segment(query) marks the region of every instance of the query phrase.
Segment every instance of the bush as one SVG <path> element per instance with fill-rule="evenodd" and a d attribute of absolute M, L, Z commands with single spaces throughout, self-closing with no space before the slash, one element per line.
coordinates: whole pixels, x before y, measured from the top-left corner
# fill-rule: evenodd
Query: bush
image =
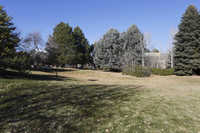
<path fill-rule="evenodd" d="M 109 67 L 102 67 L 101 70 L 103 70 L 105 72 L 110 72 L 111 71 Z"/>
<path fill-rule="evenodd" d="M 151 71 L 152 74 L 163 76 L 173 75 L 174 73 L 174 69 L 172 69 L 174 68 L 166 69 L 152 68 Z"/>
<path fill-rule="evenodd" d="M 8 68 L 19 71 L 20 72 L 26 72 L 28 68 L 29 70 L 30 66 L 30 60 L 28 56 L 26 54 L 22 53 L 17 53 L 15 57 L 13 58 L 7 57 L 9 58 L 4 58 L 3 61 L 5 65 L 4 64 L 4 68 Z"/>
<path fill-rule="evenodd" d="M 122 74 L 134 76 L 139 77 L 149 77 L 151 75 L 151 71 L 149 69 L 145 68 L 144 68 L 140 65 L 138 66 L 131 66 L 127 67 L 123 70 Z"/>

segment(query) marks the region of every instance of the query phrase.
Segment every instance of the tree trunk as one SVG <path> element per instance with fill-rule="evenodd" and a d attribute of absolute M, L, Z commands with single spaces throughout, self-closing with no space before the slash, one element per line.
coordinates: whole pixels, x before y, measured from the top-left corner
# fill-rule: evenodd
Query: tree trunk
<path fill-rule="evenodd" d="M 144 48 L 142 48 L 142 67 L 144 67 Z"/>
<path fill-rule="evenodd" d="M 171 68 L 173 68 L 173 49 L 172 47 L 171 54 Z"/>

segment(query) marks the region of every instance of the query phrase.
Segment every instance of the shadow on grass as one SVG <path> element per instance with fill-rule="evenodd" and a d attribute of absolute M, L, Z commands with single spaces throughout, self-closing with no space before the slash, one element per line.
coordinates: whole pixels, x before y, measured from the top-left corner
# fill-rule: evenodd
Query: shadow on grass
<path fill-rule="evenodd" d="M 78 71 L 74 69 L 70 69 L 58 68 L 31 68 L 31 70 L 36 71 L 46 72 L 50 73 L 59 72 L 63 72 L 74 71 Z"/>
<path fill-rule="evenodd" d="M 98 79 L 88 79 L 88 81 L 98 81 Z"/>
<path fill-rule="evenodd" d="M 38 74 L 22 73 L 14 71 L 4 71 L 3 74 L 1 72 L 0 74 L 4 76 L 1 78 L 10 79 L 25 79 L 40 80 L 48 80 L 46 81 L 51 80 L 58 80 L 56 81 L 68 80 L 69 78 L 62 76 L 56 75 L 56 72 L 55 75 L 46 75 Z"/>
<path fill-rule="evenodd" d="M 0 92 L 0 132 L 8 131 L 13 132 L 79 132 L 89 132 L 94 131 L 104 123 L 117 114 L 113 111 L 120 110 L 119 104 L 130 100 L 130 98 L 140 91 L 140 86 L 126 86 L 104 85 L 75 85 L 61 86 L 50 84 L 26 83 L 28 84 L 21 85 L 21 87 L 13 87 L 7 91 Z"/>

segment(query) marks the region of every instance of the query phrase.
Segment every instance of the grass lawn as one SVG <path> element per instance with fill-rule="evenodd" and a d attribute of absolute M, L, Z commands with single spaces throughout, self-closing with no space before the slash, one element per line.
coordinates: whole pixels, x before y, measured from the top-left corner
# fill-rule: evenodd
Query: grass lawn
<path fill-rule="evenodd" d="M 32 71 L 32 74 L 20 75 L 17 73 L 12 72 L 5 78 L 0 78 L 0 132 L 43 132 L 59 132 L 63 133 L 68 132 L 111 132 L 115 133 L 134 132 L 196 132 L 196 133 L 200 132 L 200 77 L 195 76 L 189 77 L 165 76 L 152 76 L 148 78 L 139 78 L 123 75 L 120 73 L 114 73 L 88 70 L 66 69 L 57 69 L 58 74 L 57 78 L 54 71 L 50 70 L 46 71 L 42 70 L 38 71 Z"/>

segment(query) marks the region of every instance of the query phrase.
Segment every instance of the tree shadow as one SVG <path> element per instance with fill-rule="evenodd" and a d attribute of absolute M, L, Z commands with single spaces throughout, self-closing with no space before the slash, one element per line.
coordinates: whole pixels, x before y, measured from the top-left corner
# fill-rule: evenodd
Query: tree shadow
<path fill-rule="evenodd" d="M 70 78 L 63 76 L 56 75 L 56 72 L 55 75 L 51 75 L 53 74 L 49 75 L 35 74 L 28 73 L 24 73 L 13 71 L 8 71 L 6 70 L 2 73 L 4 74 L 0 73 L 0 75 L 2 75 L 2 78 L 9 79 L 24 79 L 39 80 L 48 80 L 46 81 L 51 80 L 56 80 L 58 81 L 69 80 Z"/>
<path fill-rule="evenodd" d="M 47 85 L 40 85 L 36 83 L 29 87 L 27 83 L 20 87 L 13 88 L 6 92 L 0 92 L 0 97 L 3 99 L 0 99 L 0 131 L 7 131 L 8 129 L 12 132 L 74 132 L 91 132 L 96 130 L 100 124 L 104 123 L 107 120 L 112 118 L 116 114 L 112 111 L 121 109 L 118 104 L 122 102 L 129 101 L 131 96 L 133 96 L 141 90 L 139 86 L 127 86 L 105 85 L 75 85 L 69 86 Z"/>
<path fill-rule="evenodd" d="M 88 79 L 88 81 L 98 81 L 98 79 Z"/>
<path fill-rule="evenodd" d="M 58 68 L 31 68 L 30 70 L 34 71 L 38 71 L 51 73 L 58 72 L 63 72 L 74 71 L 78 71 L 74 69 L 70 69 Z"/>

